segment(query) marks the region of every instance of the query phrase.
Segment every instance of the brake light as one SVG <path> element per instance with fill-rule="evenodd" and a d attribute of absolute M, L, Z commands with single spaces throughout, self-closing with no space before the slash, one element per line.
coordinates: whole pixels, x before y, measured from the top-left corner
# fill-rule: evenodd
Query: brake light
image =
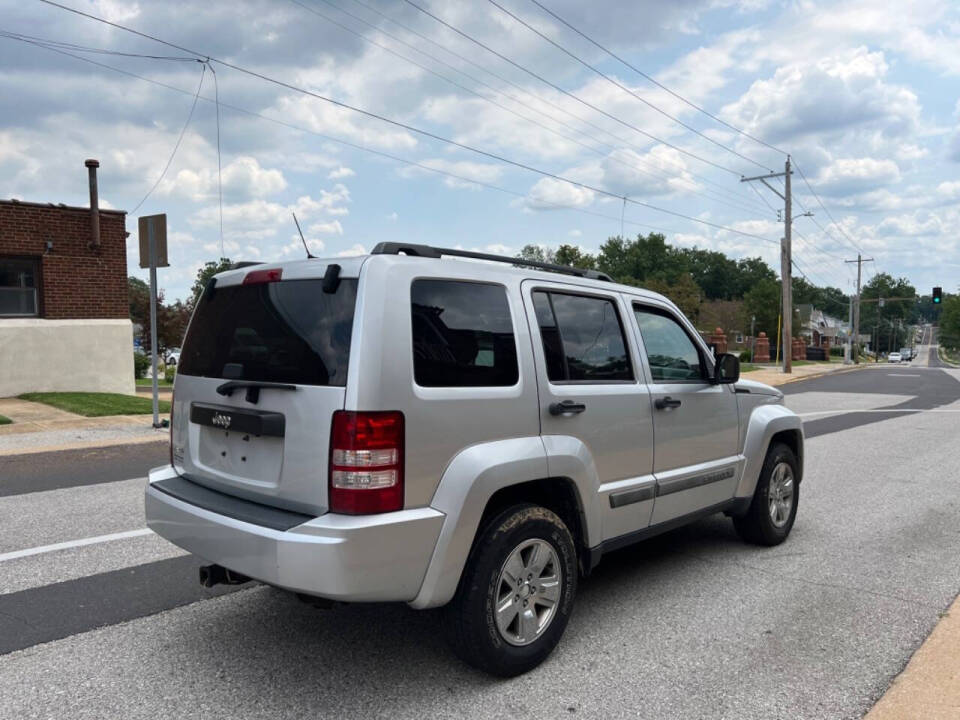
<path fill-rule="evenodd" d="M 329 472 L 329 505 L 332 512 L 348 514 L 370 514 L 400 510 L 403 506 L 404 416 L 399 411 L 376 412 L 339 411 L 334 411 L 331 438 Z"/>
<path fill-rule="evenodd" d="M 282 277 L 282 268 L 274 268 L 276 269 L 255 270 L 247 273 L 244 278 L 243 283 L 244 285 L 268 283 L 273 282 L 280 281 Z"/>

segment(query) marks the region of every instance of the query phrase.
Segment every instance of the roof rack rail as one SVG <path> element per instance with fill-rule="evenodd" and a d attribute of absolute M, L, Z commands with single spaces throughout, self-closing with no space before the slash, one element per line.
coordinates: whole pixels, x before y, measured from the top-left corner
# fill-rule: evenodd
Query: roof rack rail
<path fill-rule="evenodd" d="M 395 255 L 404 254 L 412 256 L 439 259 L 444 256 L 457 257 L 498 262 L 531 267 L 581 277 L 612 282 L 612 278 L 607 274 L 598 271 L 507 256 L 447 248 L 440 248 L 426 245 L 391 242 L 380 242 L 371 251 L 371 255 Z"/>
<path fill-rule="evenodd" d="M 238 261 L 231 264 L 229 269 L 233 270 L 264 264 L 263 261 Z"/>

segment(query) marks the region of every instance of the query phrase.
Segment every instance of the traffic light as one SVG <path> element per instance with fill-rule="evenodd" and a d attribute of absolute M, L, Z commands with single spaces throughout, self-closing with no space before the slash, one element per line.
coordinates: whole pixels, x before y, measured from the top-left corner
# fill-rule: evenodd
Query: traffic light
<path fill-rule="evenodd" d="M 942 304 L 942 287 L 934 287 L 932 296 L 933 304 Z"/>

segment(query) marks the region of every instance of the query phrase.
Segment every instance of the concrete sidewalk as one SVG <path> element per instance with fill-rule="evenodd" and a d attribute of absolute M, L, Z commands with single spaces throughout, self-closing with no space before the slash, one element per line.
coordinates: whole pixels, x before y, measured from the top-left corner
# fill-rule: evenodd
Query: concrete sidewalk
<path fill-rule="evenodd" d="M 86 417 L 55 408 L 49 405 L 12 398 L 0 398 L 0 414 L 12 419 L 12 424 L 0 426 L 0 456 L 150 442 L 168 442 L 169 430 L 152 428 L 152 415 L 129 415 Z"/>
<path fill-rule="evenodd" d="M 817 364 L 794 366 L 790 375 L 785 374 L 777 367 L 766 367 L 756 370 L 743 373 L 741 378 L 760 382 L 772 386 L 776 386 L 814 377 L 840 372 L 851 371 L 864 368 L 870 365 L 865 363 L 848 365 L 840 363 L 831 363 L 829 364 Z"/>

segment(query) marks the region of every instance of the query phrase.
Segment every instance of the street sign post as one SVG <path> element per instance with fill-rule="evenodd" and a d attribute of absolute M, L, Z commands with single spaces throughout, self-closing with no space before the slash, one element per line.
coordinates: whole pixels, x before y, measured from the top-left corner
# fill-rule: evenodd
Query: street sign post
<path fill-rule="evenodd" d="M 157 291 L 157 267 L 167 267 L 166 224 L 166 214 L 139 217 L 138 229 L 140 252 L 140 267 L 150 269 L 150 313 L 151 335 L 152 393 L 153 427 L 161 427 L 159 419 L 157 333 L 157 313 L 156 309 Z"/>

